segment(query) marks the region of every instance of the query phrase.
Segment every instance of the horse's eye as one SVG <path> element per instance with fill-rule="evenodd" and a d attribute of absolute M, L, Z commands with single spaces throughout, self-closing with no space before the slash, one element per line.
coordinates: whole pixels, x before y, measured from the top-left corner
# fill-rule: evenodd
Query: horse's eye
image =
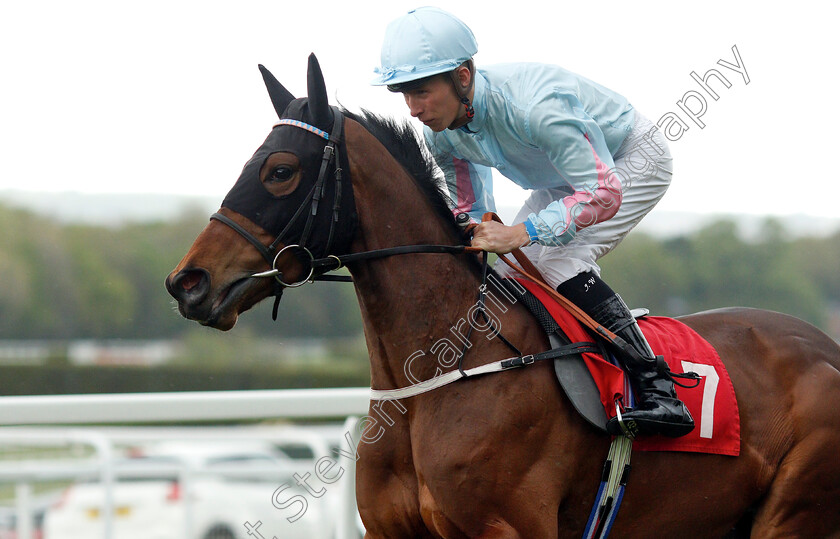
<path fill-rule="evenodd" d="M 293 169 L 289 167 L 284 165 L 280 165 L 272 169 L 266 181 L 277 183 L 281 183 L 289 180 L 293 177 L 294 173 Z"/>

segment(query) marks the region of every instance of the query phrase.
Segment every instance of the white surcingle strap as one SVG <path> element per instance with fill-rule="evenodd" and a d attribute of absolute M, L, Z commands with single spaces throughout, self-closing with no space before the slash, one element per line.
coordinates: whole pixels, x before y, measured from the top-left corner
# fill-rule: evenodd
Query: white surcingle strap
<path fill-rule="evenodd" d="M 401 399 L 419 395 L 439 388 L 464 378 L 490 373 L 499 372 L 532 364 L 538 361 L 558 359 L 583 353 L 599 353 L 600 351 L 593 342 L 579 342 L 569 344 L 546 351 L 534 354 L 522 356 L 517 356 L 462 371 L 454 370 L 404 388 L 385 390 L 371 389 L 370 397 L 371 401 Z"/>
<path fill-rule="evenodd" d="M 512 367 L 502 367 L 503 360 L 498 362 L 489 364 L 462 371 L 454 370 L 433 378 L 401 389 L 383 390 L 379 390 L 371 389 L 371 401 L 384 400 L 403 399 L 419 395 L 434 390 L 463 378 L 494 372 L 499 372 Z"/>

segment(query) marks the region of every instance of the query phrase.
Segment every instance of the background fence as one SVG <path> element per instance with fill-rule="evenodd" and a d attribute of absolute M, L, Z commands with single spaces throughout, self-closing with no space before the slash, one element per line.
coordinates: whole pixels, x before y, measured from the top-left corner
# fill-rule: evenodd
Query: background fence
<path fill-rule="evenodd" d="M 328 456 L 340 462 L 341 477 L 319 503 L 323 513 L 324 537 L 345 539 L 361 537 L 354 490 L 355 460 L 350 457 L 355 447 L 338 452 L 336 448 L 354 438 L 356 418 L 368 412 L 369 388 L 339 388 L 331 389 L 158 393 L 0 397 L 0 484 L 15 503 L 6 509 L 6 525 L 14 528 L 16 539 L 39 538 L 42 522 L 36 519 L 55 498 L 40 493 L 42 486 L 98 479 L 104 493 L 101 520 L 101 538 L 119 539 L 114 530 L 114 491 L 123 472 L 113 466 L 119 448 L 153 441 L 186 440 L 212 443 L 238 441 L 264 441 L 300 454 L 290 470 L 252 468 L 228 471 L 243 480 L 242 474 L 255 478 L 280 473 L 283 477 L 306 476 L 318 460 Z M 174 533 L 172 537 L 198 537 L 189 514 L 183 518 L 184 529 Z M 186 469 L 173 470 L 181 478 L 204 474 L 206 470 Z M 261 537 L 259 530 L 242 527 L 235 537 Z M 203 426 L 143 426 L 139 425 L 197 422 Z M 302 420 L 319 423 L 315 425 L 297 425 L 292 422 Z M 227 426 L 204 426 L 208 422 L 224 422 Z M 4 538 L 3 523 L 0 519 L 0 539 Z M 231 426 L 230 422 L 246 422 L 250 424 Z M 146 467 L 146 474 L 161 471 Z M 185 503 L 185 512 L 190 513 L 190 503 Z"/>

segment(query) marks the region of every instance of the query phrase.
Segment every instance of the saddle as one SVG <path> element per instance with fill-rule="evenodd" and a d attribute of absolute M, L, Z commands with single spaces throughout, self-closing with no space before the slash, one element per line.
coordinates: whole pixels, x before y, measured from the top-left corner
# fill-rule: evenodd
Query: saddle
<path fill-rule="evenodd" d="M 584 361 L 582 355 L 574 355 L 554 360 L 554 369 L 557 379 L 576 411 L 594 427 L 606 433 L 606 424 L 609 419 L 600 398 L 600 391 L 593 376 Z M 509 293 L 523 303 L 537 320 L 547 336 L 552 350 L 573 343 L 562 330 L 560 324 L 556 321 L 543 303 L 520 281 L 515 285 L 510 279 L 499 279 Z M 602 341 L 593 339 L 603 355 L 607 357 L 608 353 Z"/>
<path fill-rule="evenodd" d="M 678 396 L 688 407 L 697 424 L 693 432 L 680 438 L 668 438 L 657 436 L 638 438 L 634 443 L 635 449 L 651 451 L 683 451 L 732 455 L 740 453 L 740 426 L 738 408 L 733 386 L 724 366 L 713 346 L 685 324 L 673 318 L 650 316 L 646 309 L 636 309 L 633 313 L 655 353 L 662 355 L 673 373 L 695 371 L 702 377 L 700 383 L 695 389 L 677 386 Z M 528 308 L 543 328 L 553 349 L 575 342 L 588 341 L 597 343 L 600 353 L 583 353 L 554 360 L 554 371 L 560 385 L 579 414 L 592 426 L 606 434 L 606 422 L 616 414 L 616 401 L 632 406 L 632 390 L 617 359 L 601 338 L 597 338 L 568 311 L 536 284 L 526 279 L 498 279 L 509 293 Z"/>

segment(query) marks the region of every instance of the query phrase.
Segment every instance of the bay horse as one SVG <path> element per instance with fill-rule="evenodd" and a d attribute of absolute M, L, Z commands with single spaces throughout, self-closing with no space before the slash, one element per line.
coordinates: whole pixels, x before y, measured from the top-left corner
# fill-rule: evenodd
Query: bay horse
<path fill-rule="evenodd" d="M 218 211 L 165 282 L 184 317 L 221 330 L 231 329 L 240 314 L 258 302 L 313 278 L 315 262 L 346 260 L 357 293 L 370 360 L 371 385 L 375 389 L 402 388 L 440 373 L 443 363 L 427 352 L 471 312 L 482 277 L 476 255 L 459 252 L 409 252 L 365 258 L 359 254 L 412 245 L 462 245 L 464 240 L 411 127 L 365 113 L 355 114 L 330 107 L 317 59 L 309 57 L 308 97 L 296 99 L 260 66 L 280 121 L 253 157 Z M 611 440 L 575 413 L 546 361 L 524 368 L 471 378 L 401 401 L 373 403 L 358 451 L 356 491 L 367 538 L 452 538 L 519 539 L 580 537 L 588 516 Z M 680 318 L 714 346 L 728 369 L 739 403 L 742 447 L 738 457 L 690 453 L 637 453 L 621 510 L 612 530 L 615 537 L 840 537 L 840 347 L 816 328 L 788 315 L 754 309 L 728 308 Z M 525 354 L 547 350 L 548 338 L 522 303 L 509 303 L 495 322 L 498 331 Z M 464 351 L 464 369 L 512 355 L 502 340 L 480 333 Z"/>

